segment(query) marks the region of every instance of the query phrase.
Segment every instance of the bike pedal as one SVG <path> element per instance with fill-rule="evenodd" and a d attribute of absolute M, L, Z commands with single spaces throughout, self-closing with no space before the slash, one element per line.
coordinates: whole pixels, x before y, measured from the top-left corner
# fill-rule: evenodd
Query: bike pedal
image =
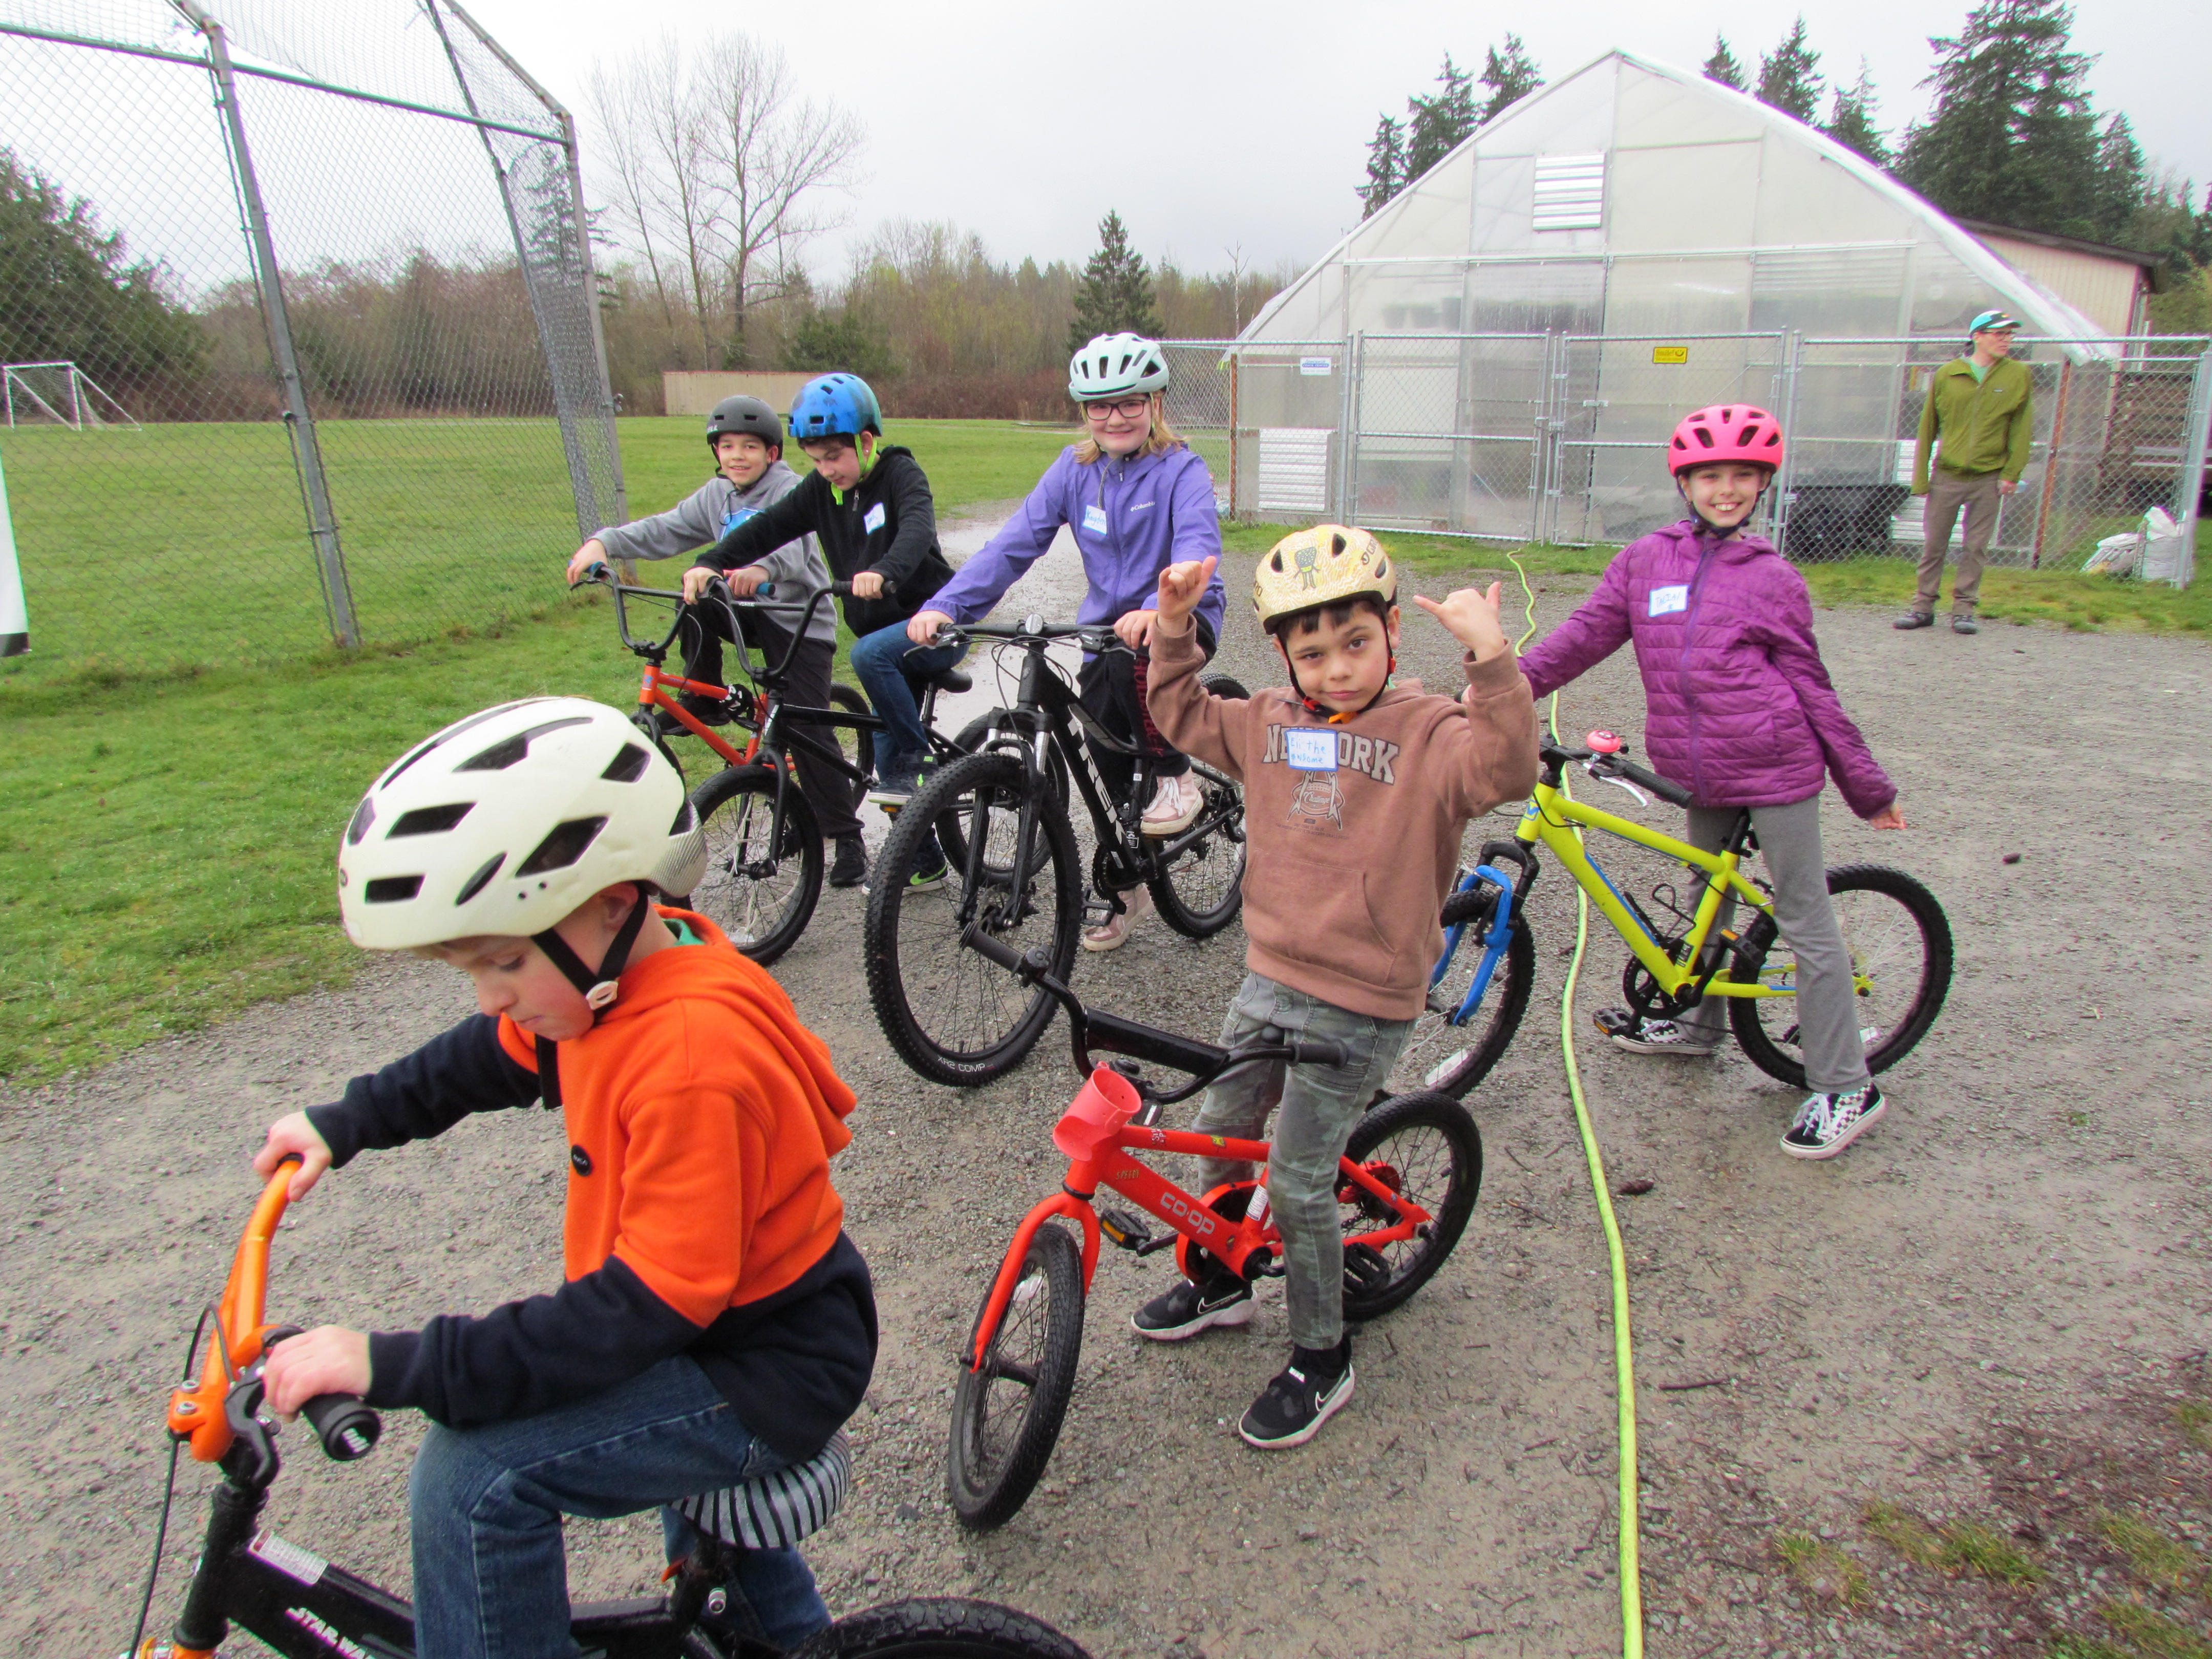
<path fill-rule="evenodd" d="M 1599 1010 L 1593 1012 L 1593 1022 L 1598 1030 L 1608 1037 L 1633 1033 L 1638 1022 L 1632 1012 L 1617 1010 Z"/>
<path fill-rule="evenodd" d="M 1154 1239 L 1148 1227 L 1134 1214 L 1121 1209 L 1109 1208 L 1098 1212 L 1099 1230 L 1117 1248 L 1141 1254 L 1164 1242 L 1172 1242 L 1174 1235 L 1169 1235 L 1164 1241 Z"/>

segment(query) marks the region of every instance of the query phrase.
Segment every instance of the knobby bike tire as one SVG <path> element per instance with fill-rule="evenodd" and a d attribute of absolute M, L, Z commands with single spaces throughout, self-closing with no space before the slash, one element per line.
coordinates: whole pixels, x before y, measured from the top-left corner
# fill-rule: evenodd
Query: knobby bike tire
<path fill-rule="evenodd" d="M 1947 916 L 1933 893 L 1913 877 L 1889 866 L 1857 864 L 1829 868 L 1827 882 L 1856 971 L 1869 974 L 1875 982 L 1859 996 L 1861 1029 L 1875 1033 L 1866 1041 L 1866 1062 L 1870 1073 L 1881 1073 L 1911 1051 L 1930 1029 L 1947 997 L 1954 968 L 1954 945 Z M 1796 1046 L 1795 1000 L 1730 998 L 1729 1012 L 1735 1036 L 1747 1057 L 1764 1072 L 1794 1088 L 1808 1086 L 1801 1053 Z M 1740 961 L 1729 970 L 1738 981 L 1795 976 L 1794 955 L 1785 940 L 1774 937 L 1753 962 Z M 1880 906 L 1863 917 L 1850 896 L 1855 894 L 1878 895 L 1898 907 Z"/>
<path fill-rule="evenodd" d="M 1516 915 L 1507 946 L 1475 1011 L 1466 1024 L 1454 1026 L 1449 1018 L 1462 1002 L 1485 948 L 1481 935 L 1487 924 L 1480 918 L 1470 919 L 1444 975 L 1429 994 L 1429 1006 L 1419 1018 L 1387 1085 L 1395 1092 L 1428 1091 L 1461 1100 L 1490 1073 L 1510 1045 L 1530 1000 L 1536 967 L 1533 937 L 1524 915 Z"/>
<path fill-rule="evenodd" d="M 1206 769 L 1198 773 L 1206 803 L 1195 826 L 1207 832 L 1171 858 L 1156 857 L 1146 882 L 1163 921 L 1176 932 L 1193 939 L 1208 939 L 1225 928 L 1240 913 L 1246 850 L 1243 790 L 1235 781 Z M 1226 674 L 1207 674 L 1200 684 L 1212 696 L 1242 700 L 1249 696 L 1243 684 Z M 1164 844 L 1183 841 L 1188 831 Z"/>
<path fill-rule="evenodd" d="M 776 785 L 774 772 L 763 764 L 726 769 L 703 781 L 690 798 L 705 830 L 708 854 L 707 871 L 693 890 L 690 907 L 714 921 L 742 952 L 760 964 L 771 963 L 787 951 L 805 929 L 818 901 L 823 879 L 823 847 L 814 811 L 793 781 L 787 781 L 784 844 L 773 851 L 767 843 L 774 822 Z"/>
<path fill-rule="evenodd" d="M 1386 1185 L 1414 1199 L 1432 1218 L 1414 1239 L 1382 1247 L 1347 1247 L 1343 1309 L 1346 1320 L 1369 1321 L 1391 1310 L 1413 1296 L 1447 1261 L 1473 1212 L 1484 1170 L 1480 1133 L 1465 1106 L 1446 1096 L 1431 1091 L 1393 1097 L 1373 1109 L 1355 1126 L 1344 1156 L 1369 1169 Z M 1370 1195 L 1347 1182 L 1340 1190 L 1340 1218 L 1347 1236 L 1387 1220 L 1388 1211 Z"/>
<path fill-rule="evenodd" d="M 1084 1297 L 1079 1252 L 1067 1231 L 1048 1223 L 1037 1229 L 1024 1260 L 1021 1278 L 981 1370 L 963 1365 L 955 1395 L 947 1462 L 948 1493 L 960 1521 L 972 1529 L 997 1528 L 1018 1512 L 1041 1476 L 1054 1446 L 1073 1389 L 1083 1334 Z"/>
<path fill-rule="evenodd" d="M 876 860 L 863 927 L 864 960 L 872 1006 L 889 1042 L 913 1069 L 931 1080 L 959 1087 L 987 1083 L 1010 1071 L 1028 1054 L 1057 1011 L 1051 999 L 960 944 L 968 921 L 981 917 L 993 934 L 1018 951 L 1042 946 L 1053 975 L 1065 981 L 1073 966 L 1082 917 L 1081 882 L 1074 838 L 1064 812 L 1048 798 L 1038 803 L 1033 823 L 1042 860 L 1018 895 L 1012 890 L 1012 823 L 1031 785 L 1020 759 L 1006 753 L 967 756 L 944 767 L 902 808 Z M 950 867 L 945 880 L 917 889 L 908 879 L 935 834 Z M 980 817 L 987 837 L 977 858 L 969 858 L 968 836 Z M 1009 843 L 1002 855 L 994 842 L 1001 836 Z"/>
<path fill-rule="evenodd" d="M 1085 1649 L 1043 1621 L 999 1604 L 962 1598 L 909 1598 L 849 1614 L 791 1650 L 787 1659 L 1090 1659 Z"/>

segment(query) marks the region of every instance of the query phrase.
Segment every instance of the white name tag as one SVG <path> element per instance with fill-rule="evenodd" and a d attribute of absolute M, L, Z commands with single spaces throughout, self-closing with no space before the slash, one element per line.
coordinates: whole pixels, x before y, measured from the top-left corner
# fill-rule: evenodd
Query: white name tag
<path fill-rule="evenodd" d="M 1335 732 L 1306 728 L 1285 728 L 1284 734 L 1285 759 L 1289 767 L 1298 769 L 1334 772 L 1337 769 L 1339 747 Z"/>
<path fill-rule="evenodd" d="M 884 505 L 879 502 L 871 507 L 865 514 L 863 519 L 864 532 L 872 533 L 882 528 L 886 521 L 886 513 Z"/>
<path fill-rule="evenodd" d="M 1103 535 L 1108 532 L 1107 518 L 1102 505 L 1093 504 L 1085 507 L 1083 519 L 1083 526 L 1085 531 L 1092 533 Z"/>
<path fill-rule="evenodd" d="M 1648 616 L 1654 617 L 1681 612 L 1686 609 L 1688 588 L 1686 585 L 1675 585 L 1654 588 L 1650 592 Z"/>

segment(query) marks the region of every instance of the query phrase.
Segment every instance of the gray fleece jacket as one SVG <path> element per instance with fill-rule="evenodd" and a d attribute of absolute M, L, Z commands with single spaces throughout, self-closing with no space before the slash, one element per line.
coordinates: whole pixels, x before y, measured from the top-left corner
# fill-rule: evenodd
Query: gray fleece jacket
<path fill-rule="evenodd" d="M 711 544 L 799 485 L 799 476 L 780 459 L 752 485 L 742 491 L 718 473 L 675 508 L 619 526 L 603 527 L 594 533 L 611 558 L 655 560 L 679 556 Z M 768 571 L 775 591 L 773 598 L 761 600 L 764 612 L 787 633 L 796 630 L 812 596 L 828 586 L 831 577 L 814 536 L 808 533 L 752 562 Z M 816 609 L 808 637 L 833 643 L 836 636 L 836 605 L 826 600 Z"/>

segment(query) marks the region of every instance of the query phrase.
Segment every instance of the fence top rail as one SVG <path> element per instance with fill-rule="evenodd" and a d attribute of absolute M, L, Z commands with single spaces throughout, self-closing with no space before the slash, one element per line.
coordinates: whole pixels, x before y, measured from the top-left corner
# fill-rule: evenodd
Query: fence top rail
<path fill-rule="evenodd" d="M 2121 336 L 2065 336 L 2021 333 L 2015 336 L 2015 344 L 2082 345 L 2106 348 L 2179 348 L 2183 356 L 2194 356 L 2212 347 L 2212 336 L 2172 335 Z M 1960 342 L 1943 335 L 1896 336 L 1816 337 L 1804 336 L 1802 343 L 1806 347 L 1845 345 L 1957 346 Z"/>
<path fill-rule="evenodd" d="M 232 73 L 282 82 L 353 100 L 507 133 L 539 142 L 566 143 L 566 135 L 561 131 L 546 131 L 318 80 L 307 76 L 232 59 Z M 208 58 L 131 42 L 76 34 L 0 20 L 0 33 L 173 63 L 208 70 L 213 67 Z"/>

